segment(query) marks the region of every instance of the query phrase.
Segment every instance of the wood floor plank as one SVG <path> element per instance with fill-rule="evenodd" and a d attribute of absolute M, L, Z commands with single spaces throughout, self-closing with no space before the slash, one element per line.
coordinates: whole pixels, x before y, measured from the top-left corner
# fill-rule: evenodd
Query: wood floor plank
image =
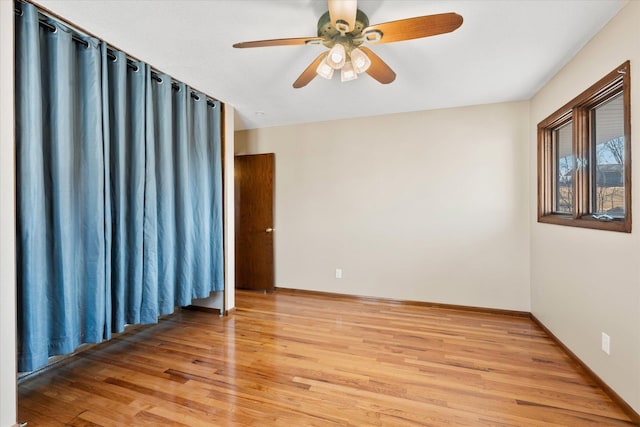
<path fill-rule="evenodd" d="M 93 346 L 63 364 L 21 382 L 19 386 L 19 420 L 33 426 L 310 426 L 614 426 L 634 425 L 630 418 L 529 318 L 380 301 L 285 293 L 261 294 L 239 291 L 236 296 L 236 311 L 224 319 L 210 313 L 184 310 L 152 326 L 121 334 L 109 343 Z"/>

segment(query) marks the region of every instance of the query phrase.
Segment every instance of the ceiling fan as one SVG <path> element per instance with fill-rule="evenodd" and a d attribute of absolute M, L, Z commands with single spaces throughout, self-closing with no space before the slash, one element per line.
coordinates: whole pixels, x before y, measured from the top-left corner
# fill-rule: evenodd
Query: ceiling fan
<path fill-rule="evenodd" d="M 447 13 L 414 17 L 370 26 L 367 15 L 357 8 L 357 0 L 328 0 L 328 11 L 320 17 L 317 27 L 317 37 L 288 38 L 242 42 L 234 44 L 233 48 L 245 48 L 293 45 L 317 45 L 322 44 L 329 49 L 318 56 L 303 72 L 293 84 L 294 88 L 305 87 L 317 74 L 330 80 L 336 70 L 341 70 L 341 81 L 355 80 L 358 74 L 365 72 L 383 85 L 395 80 L 396 74 L 384 61 L 363 44 L 378 44 L 395 42 L 420 38 L 452 32 L 462 25 L 463 17 L 455 13 Z"/>

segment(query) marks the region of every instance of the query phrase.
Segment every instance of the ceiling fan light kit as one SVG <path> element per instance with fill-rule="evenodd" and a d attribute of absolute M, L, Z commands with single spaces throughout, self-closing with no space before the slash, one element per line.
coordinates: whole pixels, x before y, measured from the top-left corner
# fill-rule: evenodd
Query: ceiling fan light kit
<path fill-rule="evenodd" d="M 343 44 L 337 43 L 332 47 L 326 60 L 329 66 L 335 70 L 340 69 L 343 67 L 346 61 L 346 50 Z"/>
<path fill-rule="evenodd" d="M 357 79 L 357 74 L 356 72 L 351 61 L 345 63 L 341 70 L 341 81 L 344 82 Z"/>
<path fill-rule="evenodd" d="M 316 73 L 322 77 L 326 79 L 331 79 L 333 75 L 335 70 L 328 64 L 326 58 L 318 65 L 316 69 Z"/>
<path fill-rule="evenodd" d="M 317 75 L 331 80 L 336 69 L 341 71 L 341 82 L 357 79 L 359 73 L 366 73 L 382 84 L 388 84 L 395 80 L 396 74 L 385 62 L 363 44 L 381 44 L 432 36 L 451 32 L 462 26 L 463 18 L 455 13 L 447 13 L 409 18 L 370 26 L 368 16 L 357 8 L 357 0 L 328 0 L 328 11 L 319 18 L 317 29 L 317 37 L 291 38 L 253 41 L 233 44 L 235 48 L 294 45 L 309 45 L 322 44 L 330 50 L 321 54 L 308 66 L 293 84 L 294 89 L 304 87 Z"/>
<path fill-rule="evenodd" d="M 353 48 L 350 54 L 351 60 L 357 73 L 362 73 L 366 71 L 371 65 L 371 60 L 363 51 L 358 48 Z"/>
<path fill-rule="evenodd" d="M 356 79 L 358 74 L 365 72 L 371 66 L 371 61 L 367 55 L 361 50 L 353 47 L 348 55 L 343 44 L 335 44 L 332 48 L 326 58 L 323 59 L 316 69 L 316 73 L 322 77 L 328 79 L 332 78 L 335 70 L 341 70 L 341 81 L 343 82 Z"/>

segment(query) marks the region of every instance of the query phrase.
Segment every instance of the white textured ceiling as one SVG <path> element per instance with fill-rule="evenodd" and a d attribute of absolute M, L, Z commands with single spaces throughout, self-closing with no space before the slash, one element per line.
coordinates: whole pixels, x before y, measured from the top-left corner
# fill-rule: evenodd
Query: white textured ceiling
<path fill-rule="evenodd" d="M 367 14 L 371 24 L 436 13 L 455 12 L 463 16 L 465 22 L 453 33 L 410 41 L 368 46 L 398 73 L 396 81 L 383 86 L 365 74 L 353 82 L 341 83 L 337 75 L 330 81 L 318 77 L 303 89 L 292 89 L 292 82 L 325 47 L 321 46 L 290 46 L 242 49 L 231 48 L 234 42 L 276 38 L 316 36 L 317 19 L 327 10 L 326 0 L 37 0 L 39 4 L 117 47 L 186 83 L 236 108 L 236 129 L 247 129 L 326 120 L 529 99 L 623 6 L 623 0 L 359 0 L 359 8 Z"/>

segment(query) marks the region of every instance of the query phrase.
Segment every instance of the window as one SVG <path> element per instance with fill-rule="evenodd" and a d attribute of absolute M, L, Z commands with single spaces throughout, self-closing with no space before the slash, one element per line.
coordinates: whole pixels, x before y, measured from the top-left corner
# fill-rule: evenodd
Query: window
<path fill-rule="evenodd" d="M 628 60 L 566 105 L 538 124 L 538 222 L 624 232 L 631 232 L 630 78 L 630 64 Z"/>

